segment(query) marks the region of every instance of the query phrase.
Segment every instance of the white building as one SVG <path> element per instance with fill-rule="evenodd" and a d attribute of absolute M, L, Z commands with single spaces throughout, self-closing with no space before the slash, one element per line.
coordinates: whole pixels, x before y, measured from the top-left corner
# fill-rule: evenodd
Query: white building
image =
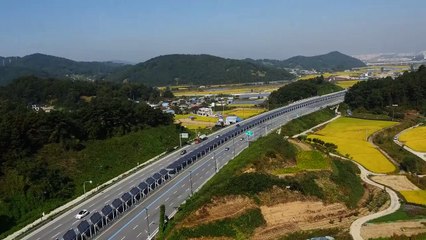
<path fill-rule="evenodd" d="M 214 115 L 212 109 L 210 108 L 202 107 L 204 108 L 199 108 L 197 112 L 197 115 L 202 116 L 212 116 Z"/>

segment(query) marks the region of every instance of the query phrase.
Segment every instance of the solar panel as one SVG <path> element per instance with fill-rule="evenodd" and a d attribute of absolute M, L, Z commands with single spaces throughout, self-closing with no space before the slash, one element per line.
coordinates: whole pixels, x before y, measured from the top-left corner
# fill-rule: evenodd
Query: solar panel
<path fill-rule="evenodd" d="M 160 180 L 162 177 L 162 175 L 158 173 L 155 173 L 152 177 L 156 180 Z"/>
<path fill-rule="evenodd" d="M 133 196 L 135 196 L 139 194 L 140 193 L 140 189 L 136 187 L 134 187 L 130 190 L 130 194 Z"/>
<path fill-rule="evenodd" d="M 127 192 L 125 193 L 121 196 L 122 201 L 123 199 L 125 203 L 126 202 L 127 202 L 131 200 L 131 195 Z"/>
<path fill-rule="evenodd" d="M 95 212 L 95 214 L 94 212 L 90 218 L 90 220 L 93 224 L 97 224 L 102 220 L 102 216 L 97 212 Z"/>
<path fill-rule="evenodd" d="M 138 188 L 142 191 L 148 187 L 147 183 L 145 182 L 141 182 L 138 186 Z"/>
<path fill-rule="evenodd" d="M 75 229 L 71 229 L 69 230 L 63 235 L 63 239 L 66 240 L 76 240 L 77 235 L 76 234 L 74 230 Z"/>
<path fill-rule="evenodd" d="M 104 216 L 108 216 L 113 210 L 110 205 L 105 205 L 102 209 L 101 211 Z"/>
<path fill-rule="evenodd" d="M 162 169 L 162 171 L 161 169 L 159 173 L 163 176 L 164 176 L 168 175 L 168 171 L 166 169 Z"/>
<path fill-rule="evenodd" d="M 122 201 L 121 200 L 117 198 L 117 199 L 114 200 L 111 205 L 112 205 L 112 207 L 116 209 L 122 206 Z"/>
<path fill-rule="evenodd" d="M 155 179 L 154 179 L 151 177 L 150 177 L 146 179 L 146 183 L 147 181 L 148 185 L 153 185 L 151 184 L 155 183 Z"/>
<path fill-rule="evenodd" d="M 82 234 L 87 232 L 89 230 L 90 226 L 90 224 L 85 220 L 83 220 L 77 227 L 78 231 Z"/>

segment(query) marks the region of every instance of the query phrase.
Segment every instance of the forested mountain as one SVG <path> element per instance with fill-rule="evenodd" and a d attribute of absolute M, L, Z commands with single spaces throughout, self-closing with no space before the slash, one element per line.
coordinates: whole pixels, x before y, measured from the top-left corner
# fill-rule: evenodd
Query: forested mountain
<path fill-rule="evenodd" d="M 107 79 L 113 81 L 120 81 L 127 80 L 131 82 L 139 82 L 153 86 L 178 85 L 183 84 L 206 85 L 212 84 L 235 83 L 287 80 L 294 79 L 293 75 L 282 69 L 273 69 L 240 60 L 227 59 L 209 55 L 188 55 L 176 54 L 170 55 L 160 56 L 138 64 L 112 74 Z"/>
<path fill-rule="evenodd" d="M 82 186 L 79 176 L 92 169 L 85 169 L 81 173 L 78 168 L 84 156 L 76 157 L 79 152 L 84 150 L 87 144 L 95 141 L 99 142 L 106 141 L 115 137 L 129 135 L 155 127 L 171 126 L 173 117 L 147 105 L 144 101 L 149 99 L 158 100 L 160 96 L 158 90 L 139 84 L 120 84 L 105 82 L 74 81 L 54 79 L 43 79 L 35 77 L 26 77 L 15 80 L 7 86 L 0 88 L 0 216 L 2 220 L 0 226 L 0 234 L 34 215 L 33 211 L 47 208 L 59 203 L 76 195 L 77 186 Z M 50 112 L 34 108 L 45 105 L 53 106 L 56 108 Z M 146 137 L 156 138 L 155 132 Z M 132 142 L 137 150 L 139 143 Z M 142 100 L 138 103 L 129 99 Z M 119 162 L 123 159 L 116 158 L 115 162 Z M 157 148 L 161 147 L 153 145 L 149 148 Z M 69 154 L 74 157 L 63 157 Z M 163 137 L 165 142 L 170 140 Z"/>
<path fill-rule="evenodd" d="M 17 78 L 32 75 L 40 77 L 53 77 L 87 80 L 97 80 L 105 78 L 106 76 L 124 65 L 122 64 L 110 62 L 80 62 L 58 57 L 36 53 L 36 54 L 29 55 L 22 57 L 0 57 L 0 85 L 4 85 Z"/>
<path fill-rule="evenodd" d="M 349 69 L 356 67 L 362 67 L 367 66 L 360 60 L 355 58 L 341 53 L 337 51 L 334 51 L 326 54 L 308 57 L 306 56 L 296 56 L 282 61 L 278 60 L 262 59 L 259 60 L 247 59 L 247 61 L 258 64 L 271 67 L 278 68 L 292 68 L 307 69 L 309 70 L 314 69 L 318 71 L 339 71 Z"/>
<path fill-rule="evenodd" d="M 401 76 L 395 79 L 389 78 L 380 79 L 376 80 L 362 81 L 351 87 L 345 97 L 345 102 L 352 108 L 363 108 L 369 110 L 380 112 L 384 110 L 387 107 L 394 105 L 398 105 L 399 108 L 408 108 L 420 110 L 424 113 L 426 112 L 426 67 L 422 65 L 416 72 L 406 72 Z"/>
<path fill-rule="evenodd" d="M 314 96 L 322 95 L 338 91 L 343 90 L 342 88 L 334 84 L 328 82 L 324 80 L 323 75 L 310 80 L 296 81 L 298 82 L 291 83 L 282 87 L 277 90 L 272 92 L 269 97 L 269 104 L 271 108 L 276 108 L 298 100 Z"/>

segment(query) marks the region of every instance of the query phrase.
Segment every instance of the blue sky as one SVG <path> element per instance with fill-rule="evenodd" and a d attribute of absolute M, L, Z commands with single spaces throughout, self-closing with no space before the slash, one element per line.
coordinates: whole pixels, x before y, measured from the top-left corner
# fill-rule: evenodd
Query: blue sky
<path fill-rule="evenodd" d="M 422 0 L 297 0 L 257 0 L 154 0 L 150 1 L 76 0 L 0 0 L 0 56 L 21 56 L 37 52 L 70 58 L 76 60 L 122 60 L 134 62 L 143 61 L 159 55 L 178 53 L 198 54 L 203 53 L 230 58 L 266 58 L 283 59 L 296 55 L 314 55 L 336 50 L 352 55 L 385 52 L 414 52 L 426 50 L 426 1 Z"/>

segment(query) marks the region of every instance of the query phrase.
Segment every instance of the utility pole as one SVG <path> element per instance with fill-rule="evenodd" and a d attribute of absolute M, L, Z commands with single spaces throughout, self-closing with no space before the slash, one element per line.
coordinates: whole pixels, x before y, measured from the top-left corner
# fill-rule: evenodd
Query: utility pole
<path fill-rule="evenodd" d="M 179 133 L 179 143 L 181 145 L 179 145 L 181 149 L 182 146 L 181 133 Z"/>

